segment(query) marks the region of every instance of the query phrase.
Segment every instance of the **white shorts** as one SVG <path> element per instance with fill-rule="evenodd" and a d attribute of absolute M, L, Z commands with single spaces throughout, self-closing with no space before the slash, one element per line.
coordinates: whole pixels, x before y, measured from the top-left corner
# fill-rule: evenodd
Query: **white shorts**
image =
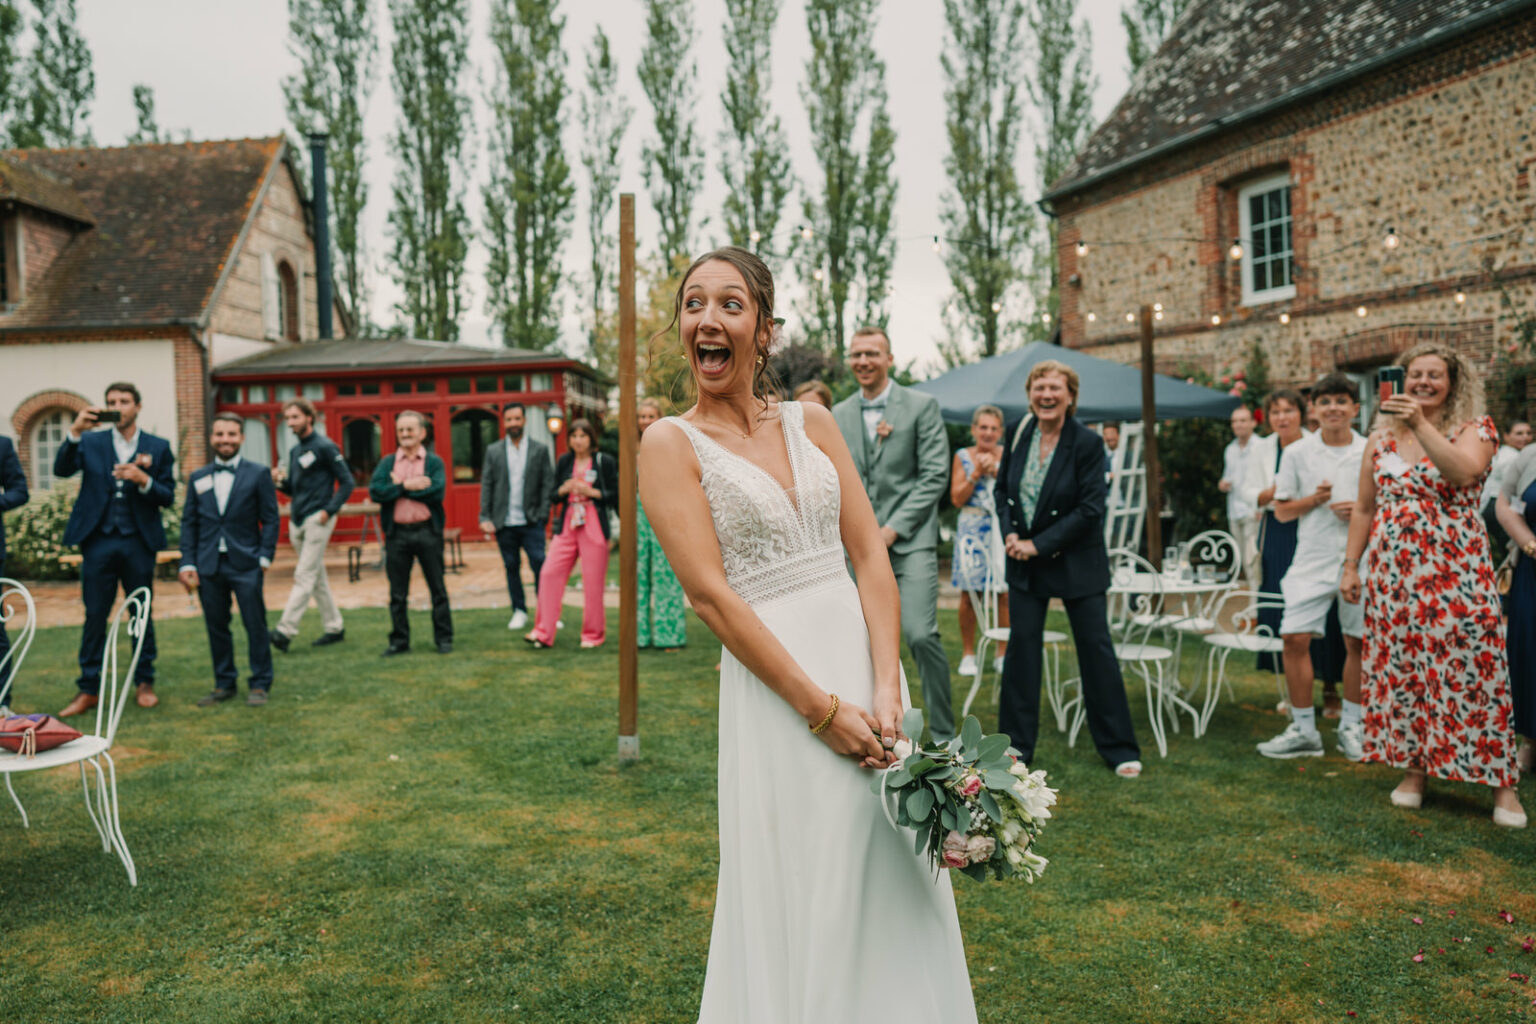
<path fill-rule="evenodd" d="M 1337 581 L 1328 585 L 1315 578 L 1299 577 L 1292 572 L 1282 578 L 1281 585 L 1284 608 L 1280 629 L 1281 636 L 1300 634 L 1324 635 L 1328 612 L 1337 600 L 1341 630 L 1344 635 L 1358 639 L 1363 636 L 1363 602 L 1351 604 L 1341 598 Z"/>

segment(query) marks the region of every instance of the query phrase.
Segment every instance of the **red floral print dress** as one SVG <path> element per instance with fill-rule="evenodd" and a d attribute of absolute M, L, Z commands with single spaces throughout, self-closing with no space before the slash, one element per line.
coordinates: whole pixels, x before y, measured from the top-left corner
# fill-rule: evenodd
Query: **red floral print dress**
<path fill-rule="evenodd" d="M 1418 768 L 1435 778 L 1497 786 L 1515 786 L 1518 776 L 1504 634 L 1486 530 L 1476 506 L 1485 475 L 1461 488 L 1449 486 L 1427 455 L 1411 467 L 1399 456 L 1395 439 L 1385 431 L 1378 436 L 1372 467 L 1377 493 L 1370 564 L 1364 587 L 1365 621 L 1362 655 L 1364 760 L 1403 769 Z M 1491 417 L 1476 420 L 1477 437 L 1496 444 L 1498 435 Z"/>

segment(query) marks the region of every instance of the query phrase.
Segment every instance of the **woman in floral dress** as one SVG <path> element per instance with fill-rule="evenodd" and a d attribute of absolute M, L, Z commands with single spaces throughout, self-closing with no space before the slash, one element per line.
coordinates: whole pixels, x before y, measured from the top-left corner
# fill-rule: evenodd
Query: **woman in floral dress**
<path fill-rule="evenodd" d="M 668 651 L 683 647 L 686 642 L 683 589 L 666 559 L 642 505 L 637 500 L 637 601 L 639 612 L 637 620 L 637 645 L 642 648 L 651 647 Z M 655 398 L 643 398 L 637 405 L 638 428 L 642 435 L 648 427 L 663 417 L 661 405 Z"/>
<path fill-rule="evenodd" d="M 974 411 L 971 426 L 974 447 L 958 449 L 953 458 L 950 497 L 958 512 L 952 559 L 952 585 L 967 595 L 986 591 L 989 575 L 992 589 L 982 596 L 987 600 L 996 600 L 996 595 L 1006 594 L 1001 537 L 998 533 L 993 494 L 1001 452 L 1000 443 L 1004 428 L 1003 412 L 995 405 L 982 405 Z M 970 599 L 960 600 L 959 619 L 963 656 L 957 673 L 967 676 L 978 675 L 975 653 L 977 619 Z M 998 604 L 998 625 L 1006 628 L 1009 623 L 1006 598 Z M 994 669 L 1000 673 L 1007 646 L 1005 641 L 997 645 Z M 976 541 L 971 557 L 965 557 L 967 537 Z"/>
<path fill-rule="evenodd" d="M 1340 586 L 1347 600 L 1358 601 L 1363 590 L 1358 565 L 1369 541 L 1375 542 L 1364 588 L 1365 628 L 1363 643 L 1364 760 L 1404 769 L 1404 778 L 1390 796 L 1394 806 L 1420 807 L 1428 776 L 1495 787 L 1493 821 L 1499 825 L 1524 828 L 1527 820 L 1515 789 L 1518 773 L 1503 629 L 1486 531 L 1477 509 L 1480 492 L 1498 442 L 1493 420 L 1482 413 L 1481 386 L 1470 364 L 1450 347 L 1428 344 L 1409 349 L 1397 362 L 1406 368 L 1406 392 L 1382 400 L 1380 423 L 1367 445 Z"/>

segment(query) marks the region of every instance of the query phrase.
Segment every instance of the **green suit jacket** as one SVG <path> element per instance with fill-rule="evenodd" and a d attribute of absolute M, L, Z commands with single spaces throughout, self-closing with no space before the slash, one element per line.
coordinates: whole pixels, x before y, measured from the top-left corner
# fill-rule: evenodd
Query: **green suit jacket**
<path fill-rule="evenodd" d="M 893 427 L 888 436 L 868 441 L 858 392 L 839 403 L 833 409 L 834 417 L 849 448 L 880 525 L 894 528 L 899 538 L 890 550 L 897 555 L 936 547 L 938 539 L 937 503 L 949 484 L 951 454 L 939 406 L 936 398 L 919 393 L 892 382 L 883 419 Z"/>

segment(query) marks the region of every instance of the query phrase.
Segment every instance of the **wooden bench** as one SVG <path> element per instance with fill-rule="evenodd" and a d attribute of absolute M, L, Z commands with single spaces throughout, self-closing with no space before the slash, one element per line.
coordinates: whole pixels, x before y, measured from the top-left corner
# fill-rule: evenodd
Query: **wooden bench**
<path fill-rule="evenodd" d="M 180 550 L 171 549 L 158 551 L 156 555 L 157 576 L 162 579 L 176 579 L 176 569 L 179 565 L 182 557 Z M 61 555 L 58 562 L 62 567 L 78 570 L 83 563 L 83 555 L 76 553 Z"/>

